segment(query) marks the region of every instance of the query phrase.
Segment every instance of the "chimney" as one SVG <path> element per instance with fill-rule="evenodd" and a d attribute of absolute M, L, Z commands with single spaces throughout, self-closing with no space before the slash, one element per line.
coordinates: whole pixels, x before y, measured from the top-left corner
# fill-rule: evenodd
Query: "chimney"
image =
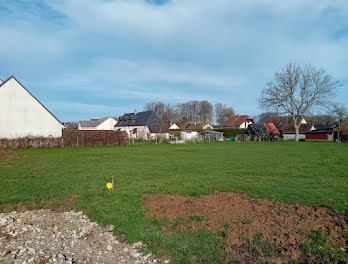
<path fill-rule="evenodd" d="M 137 115 L 137 110 L 135 108 L 134 112 L 134 115 Z"/>

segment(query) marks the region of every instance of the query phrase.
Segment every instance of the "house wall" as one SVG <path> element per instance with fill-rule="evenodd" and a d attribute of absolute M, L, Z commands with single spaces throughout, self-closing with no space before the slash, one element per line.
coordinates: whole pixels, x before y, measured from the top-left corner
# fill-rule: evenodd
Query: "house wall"
<path fill-rule="evenodd" d="M 244 122 L 238 127 L 242 129 L 245 128 L 245 130 L 248 126 L 253 124 L 253 122 Z"/>
<path fill-rule="evenodd" d="M 150 130 L 149 130 L 147 126 L 127 126 L 123 127 L 115 127 L 115 130 L 126 131 L 129 138 L 133 138 L 140 139 L 149 140 L 151 136 Z M 137 129 L 137 133 L 133 135 L 133 131 L 136 127 Z"/>
<path fill-rule="evenodd" d="M 109 118 L 102 123 L 96 127 L 96 130 L 114 130 L 114 126 L 115 126 L 117 122 L 116 120 L 112 118 Z"/>
<path fill-rule="evenodd" d="M 283 140 L 295 140 L 295 133 L 291 134 L 283 134 Z M 306 135 L 304 134 L 299 134 L 299 140 L 304 140 L 306 139 Z"/>
<path fill-rule="evenodd" d="M 114 126 L 115 126 L 117 122 L 116 120 L 112 118 L 108 118 L 108 119 L 104 121 L 104 122 L 100 124 L 96 127 L 81 127 L 80 121 L 78 125 L 78 130 L 114 130 Z"/>
<path fill-rule="evenodd" d="M 13 78 L 12 78 L 0 87 L 0 138 L 7 138 L 12 139 L 30 136 L 35 137 L 61 137 L 62 133 L 63 125 L 55 118 L 32 96 Z"/>
<path fill-rule="evenodd" d="M 306 134 L 306 140 L 310 140 L 314 141 L 318 140 L 319 141 L 333 141 L 333 135 L 332 133 L 328 133 L 322 134 L 323 133 L 319 133 L 317 134 Z"/>

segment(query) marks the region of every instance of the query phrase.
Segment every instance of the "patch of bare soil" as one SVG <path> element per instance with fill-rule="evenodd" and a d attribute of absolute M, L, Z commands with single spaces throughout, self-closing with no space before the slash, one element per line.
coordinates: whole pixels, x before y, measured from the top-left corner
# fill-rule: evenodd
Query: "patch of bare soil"
<path fill-rule="evenodd" d="M 261 263 L 265 262 L 286 263 L 315 263 L 320 260 L 330 259 L 334 254 L 338 255 L 336 263 L 344 263 L 340 260 L 345 259 L 347 248 L 347 213 L 341 213 L 322 207 L 301 206 L 297 204 L 285 204 L 278 202 L 253 198 L 243 193 L 216 192 L 212 194 L 198 198 L 175 195 L 151 194 L 145 196 L 142 206 L 149 209 L 148 217 L 167 219 L 167 224 L 162 228 L 169 232 L 206 229 L 216 233 L 226 242 L 226 262 Z M 325 246 L 323 240 L 321 235 L 325 236 Z M 320 256 L 321 252 L 326 256 Z"/>
<path fill-rule="evenodd" d="M 13 203 L 0 204 L 0 213 L 8 213 L 13 211 L 22 212 L 33 210 L 44 209 L 48 209 L 59 212 L 66 212 L 70 211 L 74 209 L 75 200 L 77 199 L 77 195 L 69 195 L 71 196 L 53 198 L 51 199 L 39 199 L 32 201 Z"/>
<path fill-rule="evenodd" d="M 18 158 L 22 156 L 18 153 L 9 149 L 1 148 L 0 149 L 0 162 L 3 161 L 7 161 L 14 158 Z"/>

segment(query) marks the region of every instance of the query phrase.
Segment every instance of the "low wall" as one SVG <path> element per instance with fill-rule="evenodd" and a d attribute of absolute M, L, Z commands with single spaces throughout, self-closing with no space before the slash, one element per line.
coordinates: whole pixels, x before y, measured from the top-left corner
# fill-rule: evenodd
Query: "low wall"
<path fill-rule="evenodd" d="M 127 145 L 127 133 L 120 131 L 107 131 L 67 130 L 63 130 L 62 138 L 30 137 L 11 139 L 0 138 L 0 147 L 5 148 L 17 149 L 20 148 L 50 148 L 73 147 L 94 146 L 123 145 Z"/>

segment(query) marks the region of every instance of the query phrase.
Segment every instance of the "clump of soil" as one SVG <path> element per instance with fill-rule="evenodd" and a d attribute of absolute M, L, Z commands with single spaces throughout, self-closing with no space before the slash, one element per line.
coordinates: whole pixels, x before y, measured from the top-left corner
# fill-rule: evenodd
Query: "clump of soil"
<path fill-rule="evenodd" d="M 347 221 L 348 217 L 347 213 L 340 213 L 321 207 L 301 206 L 297 204 L 285 204 L 278 202 L 253 198 L 243 193 L 216 192 L 213 194 L 204 196 L 199 198 L 176 195 L 150 194 L 145 196 L 142 206 L 149 209 L 148 217 L 167 219 L 167 224 L 162 228 L 170 232 L 206 229 L 218 234 L 227 242 L 226 253 L 230 261 L 244 261 L 244 263 L 263 262 L 266 257 L 276 262 L 289 262 L 293 261 L 304 262 L 317 261 L 315 254 L 310 251 L 311 247 L 303 245 L 314 245 L 310 234 L 315 230 L 325 235 L 325 243 L 318 246 L 319 250 L 328 245 L 334 246 L 344 256 L 347 249 L 346 233 L 348 228 Z"/>
<path fill-rule="evenodd" d="M 22 157 L 21 156 L 20 154 L 9 149 L 1 148 L 0 149 L 0 162 L 2 161 L 6 161 L 10 159 Z"/>

